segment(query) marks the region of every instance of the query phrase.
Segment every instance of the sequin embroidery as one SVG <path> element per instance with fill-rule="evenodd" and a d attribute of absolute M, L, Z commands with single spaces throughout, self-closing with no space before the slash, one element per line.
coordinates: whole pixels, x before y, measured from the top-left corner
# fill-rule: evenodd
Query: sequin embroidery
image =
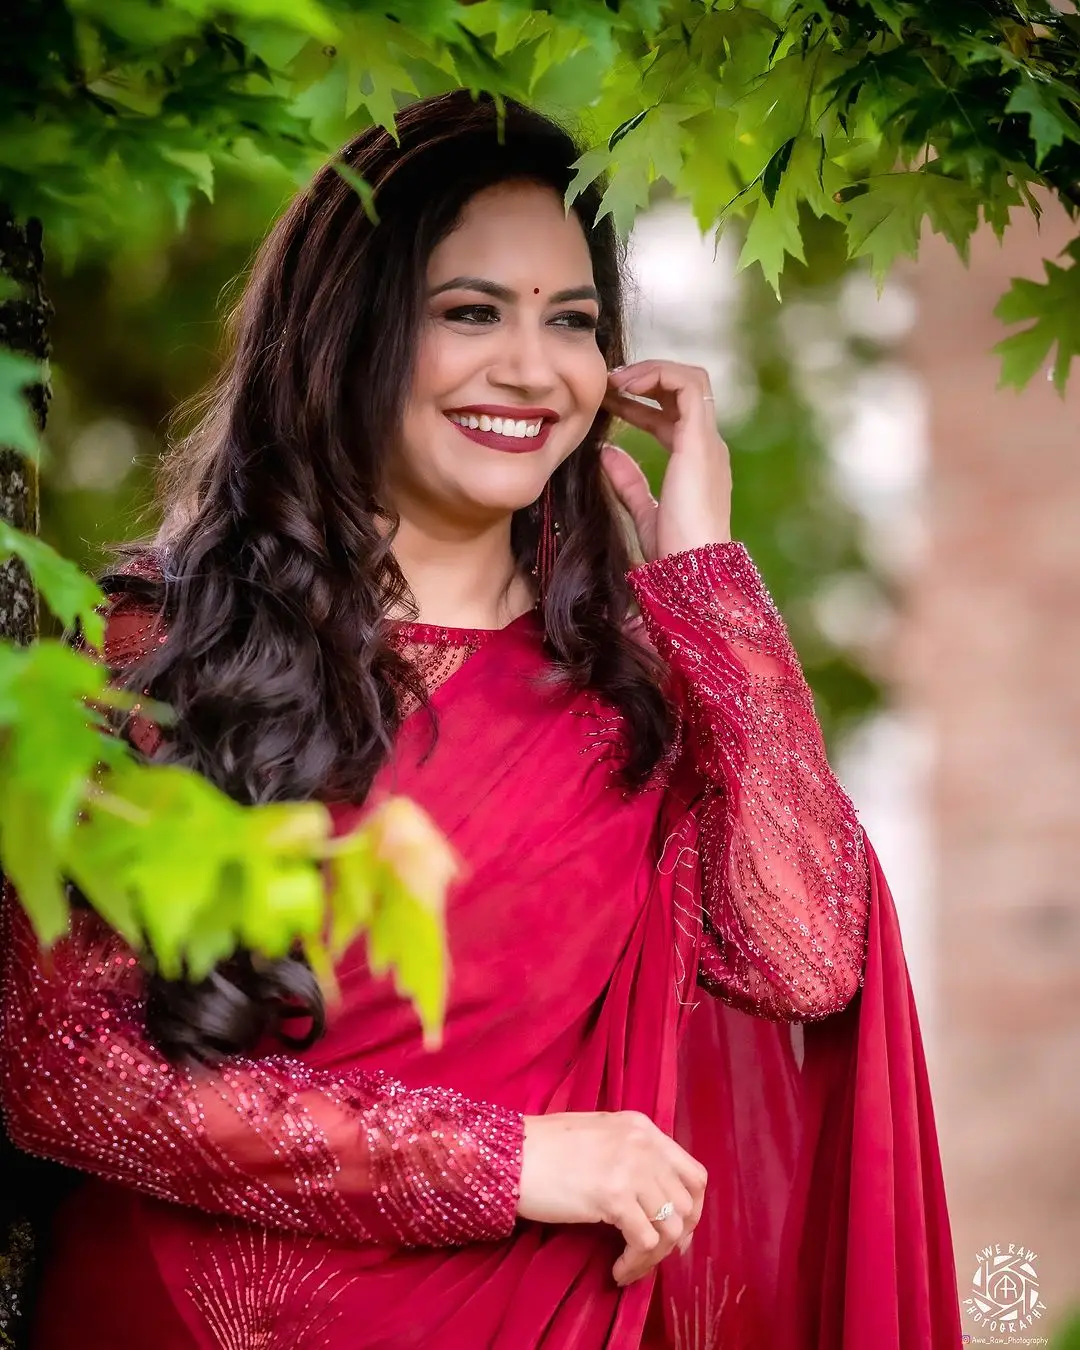
<path fill-rule="evenodd" d="M 340 1315 L 335 1304 L 352 1280 L 327 1267 L 326 1254 L 311 1260 L 311 1244 L 288 1243 L 265 1229 L 219 1227 L 212 1242 L 193 1243 L 187 1291 L 217 1350 L 323 1350 L 330 1344 L 330 1331 Z"/>
<path fill-rule="evenodd" d="M 3 905 L 4 1032 L 0 1054 L 0 1084 L 8 1133 L 20 1148 L 166 1200 L 268 1226 L 347 1241 L 447 1245 L 506 1237 L 515 1223 L 524 1124 L 519 1114 L 440 1087 L 410 1090 L 380 1071 L 330 1073 L 281 1054 L 253 1060 L 235 1056 L 214 1069 L 171 1065 L 150 1043 L 145 1032 L 145 976 L 135 955 L 90 910 L 73 913 L 70 934 L 43 955 L 23 911 L 8 891 Z"/>
<path fill-rule="evenodd" d="M 743 545 L 729 542 L 668 556 L 633 569 L 629 577 L 639 603 L 647 636 L 669 665 L 683 727 L 684 757 L 700 784 L 699 837 L 702 933 L 698 977 L 703 987 L 739 1008 L 775 1020 L 816 1021 L 845 1007 L 861 985 L 865 963 L 869 876 L 862 833 L 853 805 L 829 767 L 811 693 L 781 617 Z"/>

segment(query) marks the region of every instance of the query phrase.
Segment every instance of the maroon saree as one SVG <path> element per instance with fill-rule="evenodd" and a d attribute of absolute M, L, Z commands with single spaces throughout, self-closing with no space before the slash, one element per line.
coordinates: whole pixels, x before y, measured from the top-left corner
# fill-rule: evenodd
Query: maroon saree
<path fill-rule="evenodd" d="M 650 564 L 633 574 L 648 638 L 667 656 L 684 727 L 681 743 L 645 790 L 628 795 L 618 782 L 619 719 L 591 695 L 541 690 L 542 632 L 533 614 L 494 634 L 409 627 L 401 639 L 454 669 L 433 688 L 437 741 L 423 711 L 410 715 L 375 790 L 412 796 L 448 835 L 468 869 L 449 896 L 450 1002 L 442 1048 L 425 1052 L 414 1013 L 353 949 L 338 970 L 342 997 L 326 1036 L 302 1056 L 239 1061 L 213 1074 L 165 1065 L 144 1037 L 139 966 L 90 915 L 44 960 L 11 897 L 6 907 L 2 1089 L 8 1129 L 20 1145 L 93 1174 L 60 1212 L 35 1336 L 38 1350 L 194 1350 L 367 1350 L 437 1346 L 442 1350 L 596 1350 L 644 1345 L 680 1350 L 936 1350 L 961 1343 L 951 1243 L 923 1054 L 892 899 L 846 798 L 827 770 L 808 692 L 780 621 L 742 548 L 730 544 Z M 609 1273 L 623 1243 L 607 1226 L 547 1227 L 514 1219 L 523 1113 L 633 1109 L 646 1113 L 710 1168 L 707 1209 L 687 1257 L 670 1256 L 656 1276 L 619 1290 Z M 118 615 L 111 628 L 114 663 L 156 634 L 152 618 Z M 341 808 L 337 824 L 347 829 L 361 809 Z"/>

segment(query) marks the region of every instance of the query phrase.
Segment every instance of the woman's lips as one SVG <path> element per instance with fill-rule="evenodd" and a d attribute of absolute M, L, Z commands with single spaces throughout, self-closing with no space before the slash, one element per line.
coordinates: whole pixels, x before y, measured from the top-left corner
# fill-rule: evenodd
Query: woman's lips
<path fill-rule="evenodd" d="M 553 423 L 545 418 L 536 436 L 521 438 L 465 426 L 448 418 L 446 419 L 464 436 L 487 447 L 512 453 L 526 453 L 539 450 L 545 443 Z"/>

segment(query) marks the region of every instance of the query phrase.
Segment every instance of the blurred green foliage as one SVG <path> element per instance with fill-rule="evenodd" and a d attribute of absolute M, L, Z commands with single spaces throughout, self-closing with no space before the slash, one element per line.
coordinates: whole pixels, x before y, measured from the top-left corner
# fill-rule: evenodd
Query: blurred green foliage
<path fill-rule="evenodd" d="M 1080 1350 L 1080 1314 L 1074 1314 L 1059 1330 L 1051 1342 L 1051 1350 Z"/>
<path fill-rule="evenodd" d="M 799 366 L 793 340 L 783 321 L 784 308 L 762 275 L 745 272 L 736 293 L 737 318 L 728 339 L 736 350 L 745 405 L 732 416 L 721 415 L 721 429 L 731 450 L 734 487 L 732 533 L 748 545 L 787 621 L 811 686 L 827 740 L 834 743 L 883 702 L 883 690 L 865 668 L 864 654 L 832 639 L 819 622 L 816 604 L 835 582 L 858 575 L 863 589 L 884 611 L 889 607 L 888 583 L 866 546 L 864 522 L 839 488 L 830 450 L 830 430 Z M 786 303 L 819 305 L 830 339 L 841 346 L 840 365 L 849 387 L 860 370 L 889 355 L 885 346 L 847 336 L 838 311 L 841 290 L 853 267 L 846 257 L 842 232 L 833 222 L 808 220 L 803 226 L 808 261 L 789 270 L 785 286 Z M 655 493 L 659 490 L 666 458 L 658 446 L 642 433 L 623 428 L 618 440 L 642 462 Z"/>

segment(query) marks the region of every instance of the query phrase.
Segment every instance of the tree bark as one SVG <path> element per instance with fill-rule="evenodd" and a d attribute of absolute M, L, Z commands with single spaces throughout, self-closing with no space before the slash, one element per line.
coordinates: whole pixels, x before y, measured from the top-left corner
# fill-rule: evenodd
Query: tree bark
<path fill-rule="evenodd" d="M 7 208 L 0 204 L 0 277 L 19 286 L 19 294 L 0 302 L 0 345 L 42 362 L 48 358 L 50 349 L 48 330 L 52 308 L 43 291 L 43 265 L 40 222 L 31 219 L 25 226 L 18 223 Z M 0 517 L 23 530 L 37 534 L 39 525 L 38 477 L 36 465 L 18 451 L 0 445 Z M 0 636 L 26 645 L 36 637 L 38 629 L 38 599 L 29 575 L 21 563 L 12 559 L 0 565 Z M 29 399 L 39 432 L 43 430 L 51 391 L 46 381 L 30 389 Z"/>

